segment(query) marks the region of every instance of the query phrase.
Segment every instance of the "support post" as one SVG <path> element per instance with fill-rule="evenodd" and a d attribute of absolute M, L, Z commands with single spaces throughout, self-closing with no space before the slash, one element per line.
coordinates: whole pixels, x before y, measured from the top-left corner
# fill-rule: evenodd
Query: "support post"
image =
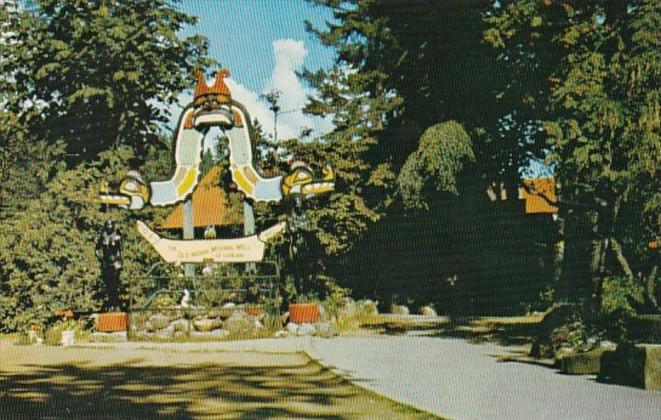
<path fill-rule="evenodd" d="M 246 200 L 243 201 L 244 225 L 244 236 L 249 236 L 254 235 L 256 231 L 255 222 L 254 211 L 252 206 L 250 202 Z M 246 268 L 247 272 L 256 272 L 256 265 L 253 261 L 252 263 L 246 263 Z"/>
<path fill-rule="evenodd" d="M 183 207 L 183 239 L 194 239 L 193 211 L 192 200 L 189 198 L 184 202 Z M 184 272 L 186 277 L 194 277 L 195 274 L 194 265 L 190 264 L 184 264 Z"/>

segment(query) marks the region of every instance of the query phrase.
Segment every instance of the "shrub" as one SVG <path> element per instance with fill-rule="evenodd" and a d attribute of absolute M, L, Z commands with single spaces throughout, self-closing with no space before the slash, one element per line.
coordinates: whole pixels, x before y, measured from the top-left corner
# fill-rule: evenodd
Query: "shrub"
<path fill-rule="evenodd" d="M 87 335 L 87 331 L 84 330 L 79 322 L 74 320 L 69 320 L 67 321 L 61 321 L 57 322 L 47 329 L 45 333 L 44 339 L 44 343 L 48 345 L 60 345 L 61 340 L 63 331 L 74 330 L 76 339 L 81 339 Z"/>
<path fill-rule="evenodd" d="M 601 312 L 598 318 L 605 335 L 612 340 L 619 342 L 627 341 L 629 338 L 629 331 L 632 317 L 635 316 L 636 312 L 634 305 L 643 301 L 643 288 L 632 279 L 621 276 L 613 276 L 604 279 L 602 289 L 602 297 L 600 309 Z"/>

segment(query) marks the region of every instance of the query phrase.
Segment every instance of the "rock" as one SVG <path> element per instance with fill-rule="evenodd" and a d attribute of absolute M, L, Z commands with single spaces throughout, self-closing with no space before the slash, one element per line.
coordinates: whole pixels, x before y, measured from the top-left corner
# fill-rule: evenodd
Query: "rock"
<path fill-rule="evenodd" d="M 75 344 L 75 331 L 71 330 L 65 330 L 61 332 L 61 339 L 60 344 L 63 346 L 71 346 Z"/>
<path fill-rule="evenodd" d="M 319 321 L 325 322 L 323 321 L 328 321 L 329 317 L 328 318 L 328 313 L 323 305 L 319 304 L 321 305 L 318 305 Z"/>
<path fill-rule="evenodd" d="M 615 351 L 617 348 L 617 344 L 608 340 L 602 340 L 598 345 L 606 351 Z"/>
<path fill-rule="evenodd" d="M 228 330 L 220 328 L 221 329 L 215 329 L 211 331 L 202 332 L 200 331 L 191 331 L 190 336 L 196 338 L 222 338 L 226 337 L 231 334 Z"/>
<path fill-rule="evenodd" d="M 169 325 L 173 327 L 175 332 L 188 332 L 190 329 L 190 324 L 188 320 L 184 319 L 178 319 L 170 323 Z"/>
<path fill-rule="evenodd" d="M 275 338 L 283 338 L 288 336 L 288 332 L 285 330 L 279 330 L 275 332 L 274 335 Z"/>
<path fill-rule="evenodd" d="M 90 335 L 89 340 L 92 342 L 127 342 L 128 340 L 126 331 L 120 331 L 116 332 L 107 333 L 99 332 L 95 332 Z"/>
<path fill-rule="evenodd" d="M 225 318 L 229 315 L 228 311 L 224 310 L 211 310 L 206 313 L 206 318 L 220 318 L 224 316 Z"/>
<path fill-rule="evenodd" d="M 556 360 L 557 365 L 563 373 L 576 375 L 597 374 L 600 372 L 600 359 L 605 350 L 600 348 L 595 349 L 587 352 L 569 352 Z"/>
<path fill-rule="evenodd" d="M 316 334 L 317 336 L 325 338 L 330 338 L 336 336 L 337 332 L 334 326 L 329 322 L 322 322 L 315 324 Z"/>
<path fill-rule="evenodd" d="M 345 298 L 341 298 L 338 302 L 338 308 L 341 309 L 354 309 L 356 308 L 356 304 L 355 300 L 350 297 L 343 297 Z"/>
<path fill-rule="evenodd" d="M 175 330 L 173 334 L 173 339 L 178 339 L 182 340 L 187 338 L 188 337 L 188 333 L 184 331 L 179 330 Z"/>
<path fill-rule="evenodd" d="M 236 304 L 232 302 L 228 302 L 221 307 L 224 309 L 232 309 L 236 307 L 237 306 Z"/>
<path fill-rule="evenodd" d="M 569 347 L 561 347 L 555 351 L 555 355 L 554 358 L 557 364 L 562 358 L 569 357 L 577 353 L 576 352 L 575 350 Z"/>
<path fill-rule="evenodd" d="M 295 335 L 297 334 L 299 328 L 298 324 L 296 324 L 291 322 L 286 325 L 286 329 L 290 334 Z"/>
<path fill-rule="evenodd" d="M 303 323 L 298 327 L 297 334 L 299 336 L 311 336 L 315 335 L 316 331 L 315 327 L 311 324 L 307 323 Z"/>
<path fill-rule="evenodd" d="M 602 381 L 607 381 L 623 385 L 627 385 L 642 388 L 648 390 L 661 390 L 661 345 L 657 344 L 639 344 L 634 346 L 630 345 L 619 345 L 615 351 L 605 351 L 602 356 L 601 361 L 601 369 L 598 379 Z"/>
<path fill-rule="evenodd" d="M 242 311 L 235 311 L 224 323 L 224 328 L 233 334 L 251 334 L 254 329 L 255 329 L 254 318 L 248 315 Z"/>
<path fill-rule="evenodd" d="M 371 316 L 378 315 L 379 313 L 378 307 L 376 303 L 369 299 L 365 299 L 367 300 L 362 300 L 358 302 L 358 307 L 361 312 L 365 315 Z"/>
<path fill-rule="evenodd" d="M 197 331 L 206 332 L 221 327 L 223 324 L 221 320 L 217 319 L 208 319 L 205 318 L 201 319 L 192 321 L 194 326 Z"/>
<path fill-rule="evenodd" d="M 254 319 L 253 322 L 253 326 L 256 330 L 260 330 L 265 328 L 262 322 L 258 319 Z"/>
<path fill-rule="evenodd" d="M 409 315 L 410 313 L 409 308 L 404 305 L 391 305 L 390 311 L 392 314 L 401 315 Z"/>
<path fill-rule="evenodd" d="M 170 322 L 169 318 L 166 316 L 158 314 L 151 316 L 148 321 L 148 330 L 152 330 L 157 331 L 165 328 L 169 326 Z"/>
<path fill-rule="evenodd" d="M 230 335 L 230 331 L 229 331 L 225 329 L 217 329 L 212 331 L 211 330 L 211 335 L 215 337 L 226 337 Z"/>
<path fill-rule="evenodd" d="M 428 317 L 437 317 L 438 315 L 436 311 L 430 306 L 423 306 L 420 311 L 421 315 Z"/>
<path fill-rule="evenodd" d="M 164 339 L 164 340 L 172 338 L 174 333 L 174 329 L 172 326 L 168 325 L 168 326 L 155 332 L 155 337 L 159 339 Z"/>
<path fill-rule="evenodd" d="M 356 302 L 350 297 L 347 297 L 340 299 L 337 305 L 339 315 L 345 317 L 351 317 L 355 315 L 357 308 Z"/>

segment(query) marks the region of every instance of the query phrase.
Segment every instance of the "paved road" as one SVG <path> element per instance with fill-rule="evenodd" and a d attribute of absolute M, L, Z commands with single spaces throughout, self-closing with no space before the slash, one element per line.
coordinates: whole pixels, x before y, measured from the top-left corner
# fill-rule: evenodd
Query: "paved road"
<path fill-rule="evenodd" d="M 499 361 L 497 355 L 507 354 L 509 349 L 490 344 L 469 344 L 465 340 L 422 337 L 391 337 L 337 338 L 332 340 L 312 339 L 306 342 L 306 351 L 314 358 L 342 375 L 367 388 L 392 398 L 453 419 L 661 419 L 661 392 L 651 392 L 627 387 L 597 383 L 593 377 L 563 375 L 550 368 L 531 364 Z"/>

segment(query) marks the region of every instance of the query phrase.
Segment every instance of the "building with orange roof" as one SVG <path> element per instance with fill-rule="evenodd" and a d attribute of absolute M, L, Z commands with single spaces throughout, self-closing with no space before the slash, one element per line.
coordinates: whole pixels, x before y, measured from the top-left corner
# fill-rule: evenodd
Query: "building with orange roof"
<path fill-rule="evenodd" d="M 243 213 L 241 207 L 231 203 L 228 194 L 219 187 L 218 182 L 220 175 L 220 168 L 214 165 L 203 178 L 196 188 L 191 197 L 193 212 L 193 224 L 194 228 L 206 228 L 212 226 L 222 227 L 225 226 L 237 226 L 243 224 Z M 181 203 L 170 213 L 159 227 L 162 229 L 183 229 L 183 203 Z"/>
<path fill-rule="evenodd" d="M 521 185 L 518 190 L 518 199 L 524 201 L 523 210 L 525 214 L 546 214 L 557 215 L 558 210 L 557 203 L 556 182 L 554 177 L 545 178 L 523 179 Z M 492 182 L 486 189 L 488 198 L 493 202 L 506 202 L 508 199 L 508 192 L 503 182 L 498 183 Z"/>
<path fill-rule="evenodd" d="M 550 178 L 524 179 L 523 186 L 519 188 L 519 199 L 525 200 L 525 214 L 557 214 L 558 210 L 555 178 Z"/>

